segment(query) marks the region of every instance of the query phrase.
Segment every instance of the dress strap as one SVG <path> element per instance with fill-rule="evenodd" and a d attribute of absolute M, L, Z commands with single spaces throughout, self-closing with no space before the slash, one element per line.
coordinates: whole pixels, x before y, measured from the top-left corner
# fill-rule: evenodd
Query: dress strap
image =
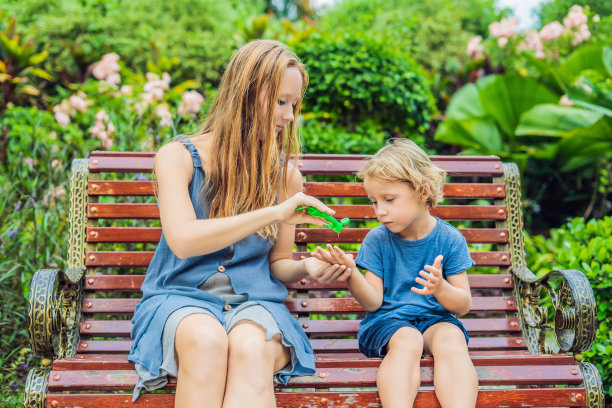
<path fill-rule="evenodd" d="M 189 151 L 191 154 L 193 162 L 194 167 L 196 167 L 203 168 L 200 156 L 195 146 L 191 141 L 190 139 L 183 135 L 176 137 L 174 141 L 177 141 L 185 145 L 185 146 Z"/>

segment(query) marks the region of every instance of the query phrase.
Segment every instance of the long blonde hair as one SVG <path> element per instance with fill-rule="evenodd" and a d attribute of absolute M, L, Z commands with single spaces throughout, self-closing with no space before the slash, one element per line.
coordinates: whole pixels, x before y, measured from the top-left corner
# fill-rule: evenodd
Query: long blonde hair
<path fill-rule="evenodd" d="M 223 76 L 210 112 L 198 135 L 211 133 L 213 137 L 209 152 L 209 168 L 202 194 L 210 203 L 210 218 L 217 218 L 231 216 L 273 205 L 277 202 L 279 182 L 282 182 L 283 193 L 287 194 L 290 177 L 287 170 L 290 155 L 298 156 L 300 143 L 295 120 L 290 124 L 288 133 L 284 129 L 277 134 L 275 130 L 274 116 L 281 80 L 287 68 L 295 67 L 300 71 L 302 78 L 301 96 L 294 108 L 294 118 L 298 117 L 302 99 L 308 84 L 308 78 L 303 63 L 281 43 L 269 40 L 257 40 L 243 46 L 233 56 Z M 268 225 L 257 233 L 262 237 L 273 240 L 277 235 L 278 229 L 276 225 Z M 282 165 L 281 154 L 286 158 Z"/>

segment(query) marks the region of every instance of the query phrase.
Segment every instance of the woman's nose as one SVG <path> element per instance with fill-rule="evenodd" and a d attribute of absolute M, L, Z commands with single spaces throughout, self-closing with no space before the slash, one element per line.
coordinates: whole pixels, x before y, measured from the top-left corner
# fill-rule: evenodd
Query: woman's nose
<path fill-rule="evenodd" d="M 293 108 L 291 107 L 288 109 L 284 110 L 283 114 L 282 116 L 283 120 L 289 121 L 293 121 L 294 119 Z"/>

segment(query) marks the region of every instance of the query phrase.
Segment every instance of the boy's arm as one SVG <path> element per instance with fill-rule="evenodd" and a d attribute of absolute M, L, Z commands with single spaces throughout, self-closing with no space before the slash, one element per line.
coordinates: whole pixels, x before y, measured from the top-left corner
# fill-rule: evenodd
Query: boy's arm
<path fill-rule="evenodd" d="M 423 268 L 428 272 L 420 271 L 420 276 L 416 278 L 416 282 L 424 286 L 422 289 L 413 287 L 411 290 L 416 293 L 424 295 L 434 295 L 440 304 L 447 310 L 460 316 L 464 315 L 470 311 L 471 307 L 471 294 L 467 274 L 465 271 L 458 274 L 452 275 L 444 279 L 442 273 L 441 262 L 443 258 L 442 255 L 438 255 L 435 260 L 433 265 L 427 265 Z"/>
<path fill-rule="evenodd" d="M 349 289 L 355 298 L 364 308 L 367 312 L 374 312 L 379 309 L 382 304 L 383 298 L 383 280 L 372 272 L 366 271 L 365 276 L 360 273 L 352 257 L 344 252 L 338 247 L 333 247 L 327 243 L 327 251 L 319 247 L 312 255 L 316 258 L 334 265 L 343 265 L 347 267 L 347 273 L 350 269 L 350 275 L 347 281 Z"/>

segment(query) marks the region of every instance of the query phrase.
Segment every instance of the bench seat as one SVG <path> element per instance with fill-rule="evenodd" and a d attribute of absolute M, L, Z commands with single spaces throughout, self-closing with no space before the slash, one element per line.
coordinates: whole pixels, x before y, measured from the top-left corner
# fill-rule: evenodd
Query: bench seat
<path fill-rule="evenodd" d="M 43 357 L 40 367 L 30 370 L 24 403 L 25 407 L 173 407 L 176 382 L 172 377 L 164 389 L 144 394 L 132 405 L 132 390 L 138 378 L 132 363 L 126 361 L 130 346 L 131 316 L 140 299 L 140 287 L 161 233 L 151 174 L 154 153 L 128 152 L 93 152 L 89 159 L 75 159 L 72 169 L 69 252 L 64 270 L 38 270 L 32 284 L 28 325 L 33 350 Z M 431 156 L 433 162 L 447 171 L 450 181 L 444 187 L 445 201 L 431 213 L 457 226 L 467 241 L 475 264 L 468 276 L 473 297 L 472 310 L 460 319 L 470 334 L 469 352 L 479 377 L 478 407 L 603 407 L 603 391 L 598 372 L 592 364 L 582 362 L 582 352 L 591 348 L 596 330 L 595 301 L 588 281 L 580 271 L 553 271 L 544 277 L 535 277 L 525 265 L 519 179 L 516 165 L 503 163 L 495 156 Z M 364 311 L 351 295 L 345 282 L 322 284 L 309 278 L 287 285 L 290 294 L 285 303 L 309 337 L 314 348 L 317 371 L 313 376 L 293 377 L 287 385 L 275 389 L 278 407 L 380 407 L 376 386 L 376 375 L 381 359 L 364 357 L 358 350 L 356 336 Z M 369 230 L 379 224 L 371 206 L 367 204 L 364 187 L 351 176 L 363 166 L 365 155 L 303 155 L 297 164 L 305 179 L 304 192 L 320 198 L 336 211 L 336 218 L 348 217 L 353 222 L 339 234 L 327 229 L 302 226 L 296 229 L 294 259 L 306 258 L 316 245 L 333 242 L 354 255 Z M 433 390 L 433 359 L 426 354 L 421 361 L 421 386 L 414 407 L 440 407 Z"/>

